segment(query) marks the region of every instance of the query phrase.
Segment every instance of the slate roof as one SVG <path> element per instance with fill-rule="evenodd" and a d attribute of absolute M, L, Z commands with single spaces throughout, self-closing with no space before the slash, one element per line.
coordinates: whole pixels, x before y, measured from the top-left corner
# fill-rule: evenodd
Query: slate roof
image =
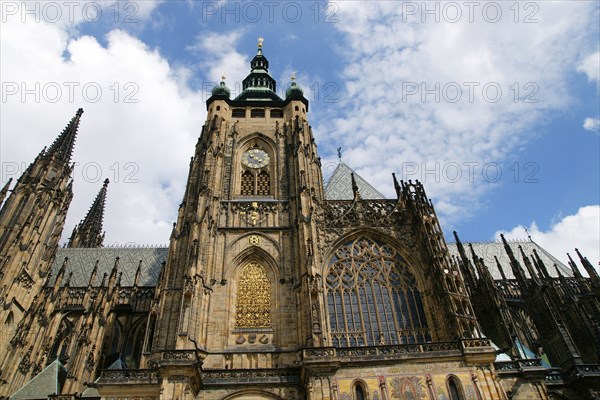
<path fill-rule="evenodd" d="M 68 258 L 65 277 L 71 272 L 73 273 L 70 282 L 70 287 L 87 287 L 94 267 L 98 262 L 98 269 L 96 279 L 92 286 L 99 286 L 105 273 L 109 276 L 115 264 L 117 257 L 119 258 L 117 270 L 122 273 L 121 286 L 133 286 L 138 265 L 142 263 L 139 286 L 156 286 L 162 266 L 163 261 L 167 259 L 168 247 L 106 247 L 104 248 L 62 248 L 58 250 L 52 269 L 52 275 L 56 276 L 65 258 Z M 49 279 L 52 284 L 54 279 Z"/>
<path fill-rule="evenodd" d="M 49 395 L 55 394 L 59 394 L 63 385 L 67 375 L 67 371 L 59 361 L 55 360 L 29 381 L 9 398 L 12 400 L 26 400 L 47 399 Z"/>
<path fill-rule="evenodd" d="M 510 265 L 510 261 L 507 255 L 502 242 L 473 242 L 471 244 L 475 252 L 479 257 L 483 258 L 486 265 L 495 279 L 502 279 L 494 258 L 495 255 L 498 259 L 507 278 L 512 280 L 514 277 Z M 573 275 L 572 270 L 536 243 L 532 241 L 518 241 L 514 242 L 508 242 L 515 256 L 520 263 L 527 277 L 529 276 L 518 247 L 520 245 L 527 256 L 533 255 L 533 249 L 535 249 L 545 265 L 549 273 L 553 277 L 558 277 L 554 265 L 557 265 L 563 275 L 570 277 Z M 456 243 L 448 243 L 448 247 L 451 254 L 459 257 L 459 255 Z M 471 253 L 467 242 L 463 242 L 468 257 L 471 259 Z"/>
<path fill-rule="evenodd" d="M 384 199 L 385 197 L 365 180 L 344 163 L 340 162 L 337 166 L 326 185 L 325 190 L 325 198 L 328 200 L 351 200 L 354 198 L 351 181 L 351 173 L 354 173 L 355 180 L 359 190 L 360 194 L 363 199 Z"/>

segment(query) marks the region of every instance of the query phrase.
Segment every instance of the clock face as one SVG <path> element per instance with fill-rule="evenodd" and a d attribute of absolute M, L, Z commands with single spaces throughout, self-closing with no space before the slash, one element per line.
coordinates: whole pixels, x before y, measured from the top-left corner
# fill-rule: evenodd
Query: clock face
<path fill-rule="evenodd" d="M 243 154 L 242 159 L 242 163 L 247 166 L 251 168 L 260 168 L 264 167 L 268 165 L 270 160 L 268 155 L 265 151 L 258 149 L 251 149 Z"/>

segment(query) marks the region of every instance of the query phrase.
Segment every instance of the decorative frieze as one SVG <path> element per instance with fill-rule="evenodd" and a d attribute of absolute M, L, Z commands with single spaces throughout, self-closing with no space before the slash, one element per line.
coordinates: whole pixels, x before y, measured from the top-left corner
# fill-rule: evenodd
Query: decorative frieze
<path fill-rule="evenodd" d="M 289 206 L 288 202 L 274 201 L 221 201 L 220 213 L 227 217 L 226 227 L 239 227 L 243 228 L 254 227 L 278 227 L 281 216 L 289 211 Z"/>
<path fill-rule="evenodd" d="M 395 359 L 406 358 L 406 356 L 414 357 L 420 354 L 424 355 L 435 352 L 448 352 L 460 354 L 461 346 L 460 342 L 438 342 L 432 343 L 398 345 L 378 346 L 343 347 L 337 348 L 333 347 L 327 348 L 315 348 L 303 350 L 303 359 L 306 361 L 317 361 L 323 358 L 329 359 L 334 358 L 341 360 L 348 359 L 366 358 L 371 359 Z"/>
<path fill-rule="evenodd" d="M 205 385 L 221 385 L 242 384 L 246 385 L 253 384 L 263 384 L 267 383 L 278 384 L 296 384 L 300 382 L 300 369 L 294 368 L 284 368 L 280 369 L 268 369 L 236 370 L 221 370 L 205 371 L 201 374 Z"/>
<path fill-rule="evenodd" d="M 102 370 L 98 384 L 138 384 L 142 383 L 151 384 L 158 384 L 160 379 L 160 375 L 158 371 L 150 369 L 145 369 L 129 370 L 124 369 L 120 370 Z"/>

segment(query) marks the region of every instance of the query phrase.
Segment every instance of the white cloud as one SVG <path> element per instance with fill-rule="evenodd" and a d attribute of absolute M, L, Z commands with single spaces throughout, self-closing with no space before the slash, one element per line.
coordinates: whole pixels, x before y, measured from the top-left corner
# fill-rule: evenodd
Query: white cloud
<path fill-rule="evenodd" d="M 587 76 L 589 81 L 594 81 L 592 80 L 599 81 L 600 79 L 600 52 L 596 52 L 591 54 L 583 59 L 581 63 L 577 67 L 577 71 L 585 73 Z"/>
<path fill-rule="evenodd" d="M 62 29 L 69 29 L 73 34 L 77 26 L 83 23 L 94 24 L 102 24 L 116 26 L 127 26 L 134 28 L 138 24 L 147 22 L 154 11 L 165 0 L 151 0 L 124 2 L 116 2 L 112 0 L 84 0 L 68 2 L 43 2 L 30 0 L 18 2 L 2 2 L 2 24 L 18 22 L 25 24 L 38 23 L 47 23 Z"/>
<path fill-rule="evenodd" d="M 583 124 L 583 128 L 589 131 L 598 133 L 600 130 L 600 119 L 596 118 L 586 118 Z"/>
<path fill-rule="evenodd" d="M 242 80 L 248 75 L 250 59 L 238 52 L 235 47 L 244 33 L 244 29 L 237 29 L 226 33 L 204 32 L 198 36 L 194 45 L 188 47 L 189 50 L 202 57 L 200 65 L 203 71 L 205 76 L 209 79 L 208 86 L 213 83 L 218 83 L 223 75 L 226 77 L 226 84 L 230 88 L 232 98 L 240 94 L 242 89 Z M 205 90 L 213 88 L 204 87 Z"/>
<path fill-rule="evenodd" d="M 496 23 L 487 22 L 494 16 L 489 8 L 485 17 L 481 8 L 476 9 L 470 22 L 468 9 L 463 7 L 460 22 L 450 22 L 453 16 L 442 1 L 429 3 L 380 1 L 376 2 L 335 2 L 339 8 L 337 28 L 343 35 L 347 44 L 343 54 L 347 66 L 341 78 L 344 82 L 341 107 L 337 117 L 315 131 L 319 142 L 330 148 L 340 145 L 344 147 L 344 161 L 385 194 L 394 196 L 389 174 L 407 172 L 407 167 L 416 165 L 419 169 L 409 177 L 425 181 L 428 194 L 444 206 L 441 217 L 450 223 L 460 220 L 476 209 L 483 196 L 493 187 L 484 169 L 487 164 L 507 162 L 528 139 L 532 128 L 545 121 L 550 113 L 568 108 L 573 95 L 567 78 L 575 69 L 581 53 L 597 45 L 597 5 L 585 2 L 572 3 L 542 2 L 515 15 L 509 7 L 512 3 L 502 3 L 502 18 Z M 460 164 L 462 177 L 456 181 L 444 173 L 455 163 Z M 439 7 L 439 22 L 434 22 L 435 15 L 425 14 L 421 7 Z M 473 182 L 466 177 L 473 176 L 463 163 L 476 163 Z M 536 23 L 523 23 L 526 17 L 538 19 Z M 418 9 L 409 11 L 408 5 Z"/>
<path fill-rule="evenodd" d="M 68 28 L 59 24 L 9 22 L 3 25 L 1 38 L 3 93 L 1 131 L 2 137 L 2 180 L 6 181 L 11 176 L 18 177 L 24 168 L 44 146 L 50 144 L 81 106 L 84 110 L 73 158 L 77 165 L 74 172 L 74 198 L 68 214 L 64 237 L 69 235 L 73 227 L 85 215 L 105 177 L 110 179 L 105 222 L 107 229 L 106 243 L 167 243 L 171 224 L 176 217 L 177 208 L 185 187 L 187 165 L 206 115 L 201 94 L 189 90 L 186 80 L 190 73 L 183 67 L 175 69 L 154 49 L 122 30 L 112 30 L 106 36 L 106 46 L 102 45 L 93 37 L 83 35 L 69 40 Z M 8 84 L 18 92 L 9 96 L 4 90 Z M 68 82 L 73 82 L 73 99 L 69 98 Z M 22 98 L 24 88 L 33 91 Z M 62 58 L 65 50 L 69 58 Z"/>
<path fill-rule="evenodd" d="M 587 257 L 591 264 L 597 267 L 600 260 L 600 206 L 598 205 L 580 207 L 576 214 L 566 216 L 555 223 L 546 231 L 541 231 L 535 221 L 527 228 L 532 239 L 568 266 L 566 253 L 569 253 L 582 269 L 574 249 L 578 248 L 583 256 Z M 527 239 L 527 234 L 524 226 L 520 225 L 508 231 L 499 231 L 495 233 L 495 239 L 499 240 L 500 233 L 503 233 L 507 239 Z"/>

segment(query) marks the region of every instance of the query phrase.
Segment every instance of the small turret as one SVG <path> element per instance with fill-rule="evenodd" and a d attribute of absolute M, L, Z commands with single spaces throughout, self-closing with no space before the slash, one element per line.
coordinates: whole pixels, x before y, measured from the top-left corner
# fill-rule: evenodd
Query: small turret
<path fill-rule="evenodd" d="M 293 74 L 291 78 L 291 83 L 289 87 L 287 88 L 286 93 L 286 99 L 300 99 L 304 98 L 303 90 L 295 81 L 295 77 Z"/>
<path fill-rule="evenodd" d="M 230 98 L 230 89 L 226 86 L 225 82 L 225 78 L 224 74 L 221 78 L 221 82 L 213 88 L 211 92 L 213 98 L 214 97 L 224 97 L 228 99 Z"/>

